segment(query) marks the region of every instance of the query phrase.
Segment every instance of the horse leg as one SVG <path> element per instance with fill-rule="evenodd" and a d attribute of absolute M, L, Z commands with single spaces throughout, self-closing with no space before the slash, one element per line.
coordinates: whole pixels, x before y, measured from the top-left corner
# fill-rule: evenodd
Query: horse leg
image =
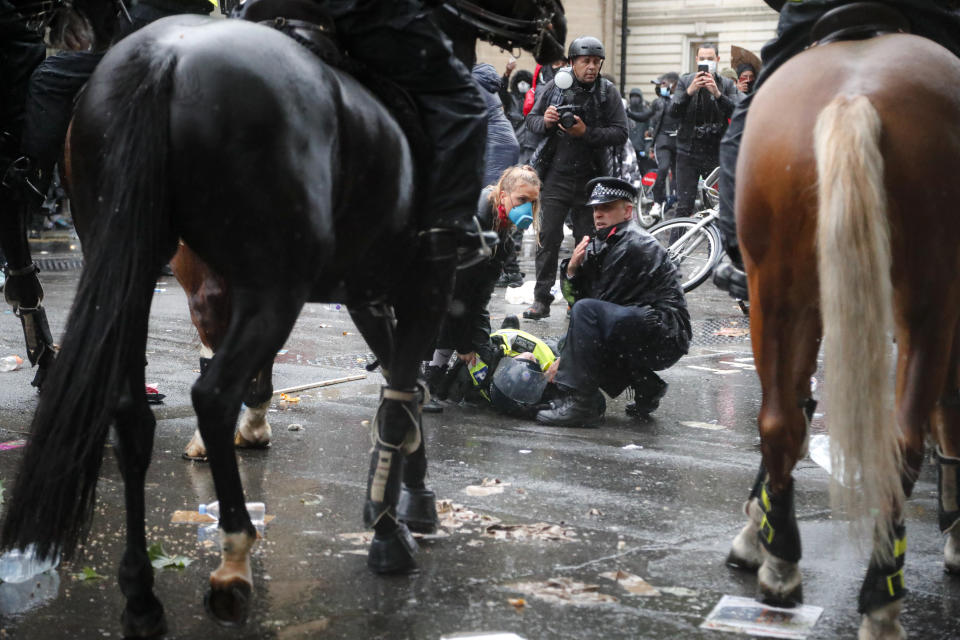
<path fill-rule="evenodd" d="M 389 385 L 384 388 L 374 427 L 375 442 L 371 457 L 364 522 L 376 531 L 368 557 L 368 567 L 379 573 L 407 571 L 415 566 L 413 556 L 418 548 L 406 524 L 399 521 L 397 509 L 404 483 L 408 487 L 407 516 L 416 515 L 417 526 L 427 530 L 435 518 L 435 495 L 425 489 L 426 459 L 422 436 L 421 408 L 423 397 L 417 378 L 421 359 L 435 343 L 441 317 L 448 306 L 456 262 L 456 248 L 450 233 L 425 237 L 425 242 L 434 243 L 411 268 L 421 277 L 421 286 L 414 292 L 405 292 L 396 303 L 397 321 L 395 347 L 389 361 Z"/>
<path fill-rule="evenodd" d="M 955 332 L 953 352 L 951 356 L 945 392 L 934 412 L 933 419 L 933 437 L 937 445 L 936 453 L 938 478 L 938 518 L 941 531 L 947 536 L 944 551 L 945 570 L 950 573 L 960 574 L 960 505 L 960 326 Z"/>
<path fill-rule="evenodd" d="M 144 395 L 144 379 L 142 365 L 132 377 L 116 412 L 115 430 L 117 438 L 115 454 L 124 483 L 126 511 L 126 548 L 120 565 L 118 579 L 121 590 L 126 599 L 126 605 L 121 618 L 125 638 L 150 638 L 167 632 L 163 606 L 153 592 L 153 569 L 147 553 L 145 526 L 145 477 L 150 462 L 156 422 Z"/>
<path fill-rule="evenodd" d="M 266 418 L 273 394 L 272 375 L 273 358 L 262 368 L 248 386 L 243 402 L 246 407 L 240 421 L 239 427 L 235 435 L 234 445 L 239 448 L 248 448 L 261 449 L 269 446 L 272 433 L 271 427 Z"/>
<path fill-rule="evenodd" d="M 899 326 L 897 333 L 897 419 L 900 426 L 902 459 L 901 478 L 905 496 L 910 497 L 923 462 L 925 436 L 931 423 L 950 421 L 956 426 L 960 407 L 949 408 L 942 402 L 937 406 L 945 388 L 957 381 L 954 375 L 948 375 L 948 369 L 954 361 L 941 345 L 950 343 L 955 322 L 946 322 L 934 312 L 927 309 L 921 316 L 912 318 L 911 331 Z M 874 545 L 867 572 L 859 593 L 858 610 L 862 617 L 859 640 L 887 640 L 907 637 L 898 620 L 905 592 L 904 569 L 906 546 L 906 530 L 902 513 L 894 513 L 888 521 L 878 521 Z M 910 309 L 910 302 L 900 304 Z M 893 532 L 891 549 L 889 531 Z"/>
<path fill-rule="evenodd" d="M 244 392 L 258 365 L 270 359 L 286 340 L 306 297 L 304 293 L 285 289 L 281 292 L 234 291 L 231 324 L 223 342 L 205 374 L 193 386 L 192 397 L 201 433 L 207 445 L 211 471 L 220 505 L 221 565 L 210 575 L 210 590 L 206 599 L 207 610 L 219 621 L 226 624 L 241 624 L 247 616 L 247 606 L 252 590 L 252 575 L 248 556 L 256 540 L 257 533 L 244 506 L 244 496 L 231 439 Z"/>
<path fill-rule="evenodd" d="M 422 419 L 418 413 L 417 420 L 417 428 L 421 434 L 419 447 L 414 451 L 404 456 L 403 475 L 397 509 L 397 519 L 414 532 L 428 534 L 436 533 L 439 522 L 436 507 L 436 494 L 425 487 L 426 461 L 425 447 L 422 440 Z M 380 307 L 350 308 L 351 316 L 379 361 L 386 377 L 390 369 L 396 337 L 396 323 L 391 310 Z"/>
<path fill-rule="evenodd" d="M 815 404 L 811 398 L 810 379 L 815 370 L 821 327 L 818 309 L 808 302 L 816 296 L 816 283 L 806 278 L 806 287 L 779 281 L 788 270 L 769 263 L 754 271 L 751 289 L 751 323 L 756 365 L 762 388 L 762 404 L 758 419 L 762 447 L 762 466 L 746 510 L 750 519 L 745 535 L 756 529 L 760 545 L 758 583 L 761 601 L 780 606 L 791 606 L 802 602 L 802 582 L 798 564 L 801 557 L 801 546 L 793 499 L 794 490 L 792 472 L 797 461 L 805 454 L 807 429 Z M 747 544 L 748 552 L 736 548 L 731 552 L 741 554 L 748 563 L 757 561 L 756 548 Z"/>

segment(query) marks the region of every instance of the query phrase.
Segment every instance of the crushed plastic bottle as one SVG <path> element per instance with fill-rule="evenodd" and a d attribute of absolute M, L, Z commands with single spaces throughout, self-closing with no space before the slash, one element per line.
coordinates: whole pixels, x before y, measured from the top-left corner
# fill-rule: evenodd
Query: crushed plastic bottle
<path fill-rule="evenodd" d="M 0 578 L 3 582 L 16 584 L 24 582 L 42 573 L 58 567 L 60 559 L 59 553 L 50 559 L 37 558 L 34 545 L 29 545 L 25 550 L 11 549 L 0 556 Z"/>
<path fill-rule="evenodd" d="M 252 522 L 255 526 L 264 524 L 265 514 L 265 504 L 262 502 L 247 502 L 245 505 Z M 211 503 L 198 505 L 198 513 L 208 515 L 219 521 L 220 517 L 219 501 L 215 501 Z"/>
<path fill-rule="evenodd" d="M 19 370 L 23 363 L 23 359 L 16 355 L 10 355 L 0 359 L 0 372 L 6 372 Z"/>

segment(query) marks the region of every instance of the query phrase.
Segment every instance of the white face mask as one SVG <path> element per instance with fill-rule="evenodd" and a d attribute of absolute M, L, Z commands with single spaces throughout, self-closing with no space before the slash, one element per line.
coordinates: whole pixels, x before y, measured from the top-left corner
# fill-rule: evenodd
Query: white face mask
<path fill-rule="evenodd" d="M 521 81 L 516 84 L 519 94 L 526 94 L 530 88 L 531 84 L 525 81 Z"/>
<path fill-rule="evenodd" d="M 716 60 L 702 60 L 698 62 L 698 65 L 707 65 L 709 74 L 714 74 L 716 71 L 717 64 Z"/>

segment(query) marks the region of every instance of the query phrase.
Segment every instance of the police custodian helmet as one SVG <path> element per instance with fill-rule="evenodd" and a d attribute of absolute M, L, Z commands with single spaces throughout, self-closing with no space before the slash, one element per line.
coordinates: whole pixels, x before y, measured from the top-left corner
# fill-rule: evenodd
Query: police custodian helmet
<path fill-rule="evenodd" d="M 590 36 L 582 36 L 575 39 L 570 43 L 568 51 L 568 59 L 572 61 L 574 57 L 583 56 L 597 56 L 605 60 L 605 51 L 602 42 L 597 38 Z"/>
<path fill-rule="evenodd" d="M 622 200 L 633 203 L 637 201 L 638 191 L 630 182 L 614 177 L 598 177 L 588 182 L 586 186 L 586 192 L 588 199 L 585 206 L 594 206 L 600 204 Z"/>

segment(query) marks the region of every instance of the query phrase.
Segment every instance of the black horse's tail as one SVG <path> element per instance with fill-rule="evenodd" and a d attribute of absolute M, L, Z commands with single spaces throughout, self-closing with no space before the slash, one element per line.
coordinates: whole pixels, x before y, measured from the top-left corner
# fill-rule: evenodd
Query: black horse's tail
<path fill-rule="evenodd" d="M 86 262 L 63 338 L 62 348 L 46 382 L 32 424 L 30 437 L 3 524 L 0 547 L 22 547 L 34 542 L 41 557 L 61 552 L 68 558 L 89 530 L 106 435 L 124 395 L 129 398 L 131 380 L 143 380 L 137 373 L 143 369 L 149 311 L 158 272 L 176 248 L 167 196 L 170 102 L 176 60 L 171 54 L 157 55 L 145 48 L 98 76 L 97 105 L 81 105 L 74 126 L 82 131 L 85 109 L 99 116 L 90 121 L 110 120 L 103 131 L 85 131 L 83 139 L 102 139 L 100 149 L 74 149 L 75 162 L 100 162 L 98 185 L 76 185 L 85 191 L 96 189 L 94 196 L 84 199 L 97 209 L 84 214 L 92 220 L 84 242 Z M 104 100 L 104 84 L 110 84 Z M 144 393 L 142 386 L 132 393 Z"/>

